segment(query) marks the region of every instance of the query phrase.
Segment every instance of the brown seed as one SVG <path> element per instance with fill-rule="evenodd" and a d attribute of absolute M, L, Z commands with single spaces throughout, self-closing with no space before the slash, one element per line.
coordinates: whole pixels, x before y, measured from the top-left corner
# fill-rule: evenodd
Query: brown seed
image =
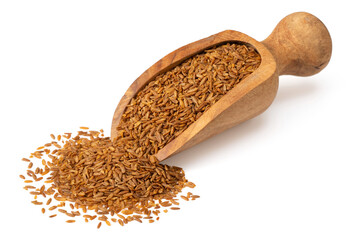
<path fill-rule="evenodd" d="M 102 223 L 103 222 L 99 222 L 97 226 L 97 230 L 98 229 L 101 227 Z"/>
<path fill-rule="evenodd" d="M 182 195 L 180 196 L 183 200 L 188 201 L 190 201 L 188 200 L 190 199 L 185 196 Z"/>
<path fill-rule="evenodd" d="M 123 225 L 135 220 L 141 222 L 143 218 L 154 221 L 152 217 L 158 220 L 161 207 L 168 207 L 180 204 L 175 199 L 184 187 L 194 188 L 195 184 L 186 180 L 184 170 L 178 167 L 161 164 L 154 155 L 183 132 L 226 94 L 258 67 L 261 61 L 260 55 L 252 47 L 237 43 L 229 43 L 214 47 L 187 59 L 175 67 L 156 76 L 139 91 L 128 103 L 116 128 L 118 137 L 113 141 L 108 137 L 104 137 L 103 130 L 97 131 L 81 131 L 90 129 L 82 126 L 76 136 L 69 133 L 57 136 L 51 135 L 53 141 L 44 147 L 57 147 L 52 151 L 41 147 L 29 157 L 42 159 L 43 169 L 36 169 L 34 173 L 27 172 L 36 182 L 40 182 L 44 179 L 35 175 L 50 175 L 44 182 L 51 185 L 47 190 L 43 188 L 33 191 L 44 196 L 52 194 L 54 199 L 61 202 L 58 206 L 64 207 L 66 200 L 71 208 L 82 209 L 84 213 L 88 211 L 94 211 L 97 215 L 84 218 L 88 221 L 96 218 L 107 223 L 109 215 L 117 215 L 119 224 Z M 80 211 L 67 212 L 63 208 L 58 211 L 71 216 L 80 216 Z M 198 198 L 189 193 L 183 199 L 188 200 Z M 178 207 L 171 207 L 172 210 L 178 210 Z M 98 228 L 102 225 L 100 221 Z"/>
<path fill-rule="evenodd" d="M 82 206 L 82 210 L 84 214 L 85 212 L 86 214 L 87 210 L 86 206 Z"/>
<path fill-rule="evenodd" d="M 98 217 L 98 220 L 105 221 L 108 219 L 105 215 Z"/>
<path fill-rule="evenodd" d="M 35 201 L 31 201 L 33 204 L 38 205 L 42 205 L 44 203 L 42 202 L 38 202 L 36 199 Z"/>
<path fill-rule="evenodd" d="M 29 169 L 32 168 L 33 164 L 31 161 L 28 166 Z"/>
<path fill-rule="evenodd" d="M 192 188 L 193 188 L 197 185 L 193 184 L 195 183 L 190 182 L 186 183 L 186 186 Z"/>
<path fill-rule="evenodd" d="M 67 214 L 67 211 L 63 209 L 58 209 L 58 211 L 62 213 Z"/>
<path fill-rule="evenodd" d="M 74 217 L 76 216 L 72 213 L 67 213 L 69 212 L 65 213 L 65 214 L 70 217 Z"/>
<path fill-rule="evenodd" d="M 71 213 L 75 216 L 80 216 L 81 215 L 79 211 L 72 211 Z"/>
<path fill-rule="evenodd" d="M 57 207 L 58 206 L 51 206 L 51 207 L 47 209 L 50 211 L 55 210 Z"/>
<path fill-rule="evenodd" d="M 18 176 L 22 179 L 25 179 L 25 176 L 21 175 Z"/>
<path fill-rule="evenodd" d="M 45 208 L 42 208 L 41 210 L 44 215 L 45 212 Z"/>
<path fill-rule="evenodd" d="M 74 220 L 68 220 L 65 222 L 70 223 L 74 223 L 76 221 Z"/>
<path fill-rule="evenodd" d="M 175 205 L 179 205 L 179 202 L 175 201 L 177 200 L 171 199 L 170 202 Z"/>
<path fill-rule="evenodd" d="M 60 149 L 61 147 L 61 145 L 60 145 L 56 142 L 51 143 L 56 147 Z"/>
<path fill-rule="evenodd" d="M 142 220 L 138 218 L 134 218 L 134 220 L 140 223 L 142 223 Z"/>
<path fill-rule="evenodd" d="M 54 215 L 50 215 L 49 218 L 52 218 L 57 216 L 57 214 L 52 214 Z"/>
<path fill-rule="evenodd" d="M 37 182 L 42 180 L 44 178 L 42 177 L 38 177 L 40 178 L 36 178 L 35 181 Z"/>

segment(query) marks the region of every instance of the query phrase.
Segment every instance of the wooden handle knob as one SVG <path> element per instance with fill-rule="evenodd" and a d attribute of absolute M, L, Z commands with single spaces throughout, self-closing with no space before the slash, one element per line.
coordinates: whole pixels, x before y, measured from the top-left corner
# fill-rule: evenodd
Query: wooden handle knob
<path fill-rule="evenodd" d="M 271 52 L 274 56 L 278 65 L 279 75 L 285 75 L 308 76 L 313 75 L 321 71 L 328 63 L 331 57 L 332 47 L 332 43 L 330 35 L 326 27 L 317 17 L 305 12 L 298 12 L 289 15 L 282 19 L 268 38 L 262 42 Z"/>

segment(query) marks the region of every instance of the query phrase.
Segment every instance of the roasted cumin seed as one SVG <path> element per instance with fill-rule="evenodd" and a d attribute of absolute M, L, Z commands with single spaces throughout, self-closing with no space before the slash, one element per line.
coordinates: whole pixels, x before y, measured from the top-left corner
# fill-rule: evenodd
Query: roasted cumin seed
<path fill-rule="evenodd" d="M 30 158 L 37 158 L 42 160 L 42 168 L 37 168 L 33 173 L 30 169 L 27 174 L 37 182 L 43 182 L 51 186 L 30 191 L 35 197 L 51 195 L 45 205 L 51 204 L 52 200 L 61 202 L 56 206 L 48 207 L 49 211 L 65 206 L 65 202 L 70 202 L 69 206 L 72 210 L 93 211 L 95 215 L 84 214 L 85 221 L 91 221 L 96 218 L 100 220 L 96 228 L 100 228 L 103 220 L 110 226 L 109 215 L 113 223 L 117 222 L 122 226 L 132 221 L 142 222 L 142 219 L 147 219 L 151 222 L 158 221 L 161 207 L 168 207 L 172 210 L 177 210 L 181 208 L 170 206 L 179 204 L 176 198 L 184 187 L 194 188 L 195 184 L 186 179 L 182 168 L 160 164 L 155 156 L 157 152 L 177 137 L 197 120 L 226 94 L 253 72 L 261 63 L 260 55 L 250 46 L 234 43 L 228 43 L 204 51 L 200 54 L 191 57 L 168 71 L 161 73 L 144 86 L 130 101 L 127 105 L 116 128 L 117 138 L 112 141 L 109 137 L 104 137 L 103 130 L 97 131 L 92 131 L 87 127 L 81 127 L 76 136 L 69 133 L 58 135 L 51 134 L 52 141 L 44 145 L 31 154 Z M 69 212 L 63 209 L 57 210 L 71 217 L 81 216 L 80 211 L 73 211 Z M 184 200 L 195 199 L 200 197 L 189 192 L 186 196 L 180 196 Z M 32 168 L 33 164 L 28 158 L 21 159 L 29 163 L 28 168 Z M 115 222 L 111 217 L 116 215 L 119 219 Z M 36 200 L 32 204 L 43 205 Z M 49 175 L 46 180 L 42 180 L 45 174 Z M 24 180 L 26 184 L 34 181 Z M 27 185 L 26 190 L 32 188 Z"/>

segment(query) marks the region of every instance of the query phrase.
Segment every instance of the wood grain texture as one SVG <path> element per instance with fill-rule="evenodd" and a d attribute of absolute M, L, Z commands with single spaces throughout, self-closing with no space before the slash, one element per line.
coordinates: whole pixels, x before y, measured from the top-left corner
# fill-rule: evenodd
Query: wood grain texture
<path fill-rule="evenodd" d="M 308 76 L 316 74 L 326 67 L 331 57 L 332 49 L 332 43 L 330 35 L 325 25 L 316 17 L 306 12 L 297 12 L 289 15 L 280 21 L 268 38 L 262 42 L 272 53 L 276 59 L 279 71 L 279 75 L 285 75 Z"/>
<path fill-rule="evenodd" d="M 113 116 L 111 132 L 111 139 L 114 140 L 117 136 L 116 128 L 127 105 L 130 101 L 147 83 L 158 75 L 173 68 L 188 58 L 214 46 L 234 42 L 248 44 L 254 47 L 261 56 L 261 64 L 252 74 L 239 83 L 208 110 L 182 133 L 158 152 L 155 156 L 161 161 L 231 127 L 258 115 L 267 109 L 275 98 L 277 92 L 279 75 L 290 74 L 301 76 L 306 76 L 314 74 L 322 70 L 330 60 L 331 52 L 331 41 L 329 33 L 321 21 L 309 13 L 294 13 L 284 18 L 266 40 L 260 42 L 242 33 L 231 30 L 227 30 L 184 46 L 167 55 L 153 65 L 134 81 L 120 101 Z"/>

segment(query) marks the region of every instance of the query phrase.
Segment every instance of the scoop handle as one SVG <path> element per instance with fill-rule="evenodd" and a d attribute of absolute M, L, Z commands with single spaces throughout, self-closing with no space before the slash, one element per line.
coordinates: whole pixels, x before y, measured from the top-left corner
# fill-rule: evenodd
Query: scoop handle
<path fill-rule="evenodd" d="M 330 60 L 332 51 L 332 41 L 329 33 L 325 25 L 316 17 L 311 14 L 304 12 L 297 12 L 287 16 L 280 21 L 268 38 L 261 42 L 272 52 L 278 66 L 279 75 L 285 75 L 308 76 L 313 75 L 321 71 L 327 65 Z"/>

